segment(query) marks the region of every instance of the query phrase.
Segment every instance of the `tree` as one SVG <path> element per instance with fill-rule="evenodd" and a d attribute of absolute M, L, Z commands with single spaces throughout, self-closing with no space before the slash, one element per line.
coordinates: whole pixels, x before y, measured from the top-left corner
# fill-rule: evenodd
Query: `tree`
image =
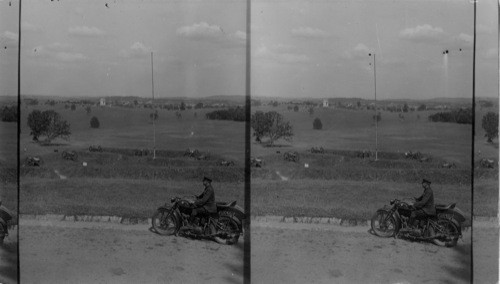
<path fill-rule="evenodd" d="M 38 110 L 33 110 L 28 116 L 28 126 L 30 127 L 32 136 L 34 141 L 39 141 L 40 136 L 46 136 L 46 142 L 50 143 L 54 138 L 60 137 L 67 140 L 71 134 L 70 130 L 70 126 L 68 122 L 62 119 L 59 113 L 52 110 L 47 110 L 42 112 Z"/>
<path fill-rule="evenodd" d="M 373 120 L 375 121 L 376 119 L 378 123 L 379 122 L 381 121 L 381 114 L 379 111 L 377 115 L 373 115 Z"/>
<path fill-rule="evenodd" d="M 322 123 L 320 119 L 319 118 L 315 118 L 313 122 L 313 129 L 317 130 L 321 130 L 322 128 Z"/>
<path fill-rule="evenodd" d="M 180 110 L 184 111 L 186 108 L 186 106 L 184 102 L 181 102 L 180 106 Z"/>
<path fill-rule="evenodd" d="M 257 111 L 251 118 L 251 126 L 254 131 L 254 135 L 257 141 L 261 140 L 262 137 L 269 137 L 269 145 L 274 145 L 274 142 L 281 138 L 287 141 L 291 141 L 293 136 L 293 131 L 292 127 L 288 121 L 285 122 L 282 115 L 275 111 L 270 111 L 265 113 L 261 111 Z"/>
<path fill-rule="evenodd" d="M 483 116 L 482 121 L 482 127 L 486 132 L 487 142 L 491 143 L 494 138 L 498 137 L 498 135 L 499 115 L 496 113 L 492 112 L 488 112 L 487 114 Z"/>
<path fill-rule="evenodd" d="M 204 106 L 205 105 L 201 102 L 197 103 L 194 107 L 196 109 L 202 109 Z"/>
<path fill-rule="evenodd" d="M 402 110 L 404 111 L 402 112 L 406 112 L 405 113 L 409 111 L 409 107 L 407 103 L 405 103 Z"/>
<path fill-rule="evenodd" d="M 427 108 L 425 104 L 421 104 L 417 109 L 417 111 L 425 111 Z"/>
<path fill-rule="evenodd" d="M 97 117 L 93 116 L 90 121 L 90 124 L 91 128 L 98 128 L 100 127 L 100 123 Z"/>
<path fill-rule="evenodd" d="M 310 107 L 308 113 L 309 111 L 309 115 L 312 116 L 314 113 L 314 108 L 312 107 Z"/>
<path fill-rule="evenodd" d="M 158 118 L 159 117 L 158 112 L 156 109 L 155 112 L 151 113 L 150 114 L 150 118 L 151 120 L 155 120 L 155 122 Z"/>
<path fill-rule="evenodd" d="M 86 106 L 85 110 L 86 110 L 87 115 L 89 115 L 91 112 L 91 107 L 90 106 Z"/>
<path fill-rule="evenodd" d="M 76 105 L 74 104 L 71 105 L 71 109 L 72 111 L 76 110 Z"/>
<path fill-rule="evenodd" d="M 294 111 L 297 112 L 299 111 L 299 109 L 298 105 L 295 105 L 294 107 Z"/>

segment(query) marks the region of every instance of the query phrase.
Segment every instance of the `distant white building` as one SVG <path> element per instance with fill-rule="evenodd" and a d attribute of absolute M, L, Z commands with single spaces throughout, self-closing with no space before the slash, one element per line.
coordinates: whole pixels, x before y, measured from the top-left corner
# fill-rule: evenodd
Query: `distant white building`
<path fill-rule="evenodd" d="M 106 102 L 104 98 L 101 98 L 100 101 L 100 106 L 105 106 L 106 104 Z"/>
<path fill-rule="evenodd" d="M 323 107 L 329 107 L 329 103 L 327 99 L 324 99 L 323 102 Z"/>

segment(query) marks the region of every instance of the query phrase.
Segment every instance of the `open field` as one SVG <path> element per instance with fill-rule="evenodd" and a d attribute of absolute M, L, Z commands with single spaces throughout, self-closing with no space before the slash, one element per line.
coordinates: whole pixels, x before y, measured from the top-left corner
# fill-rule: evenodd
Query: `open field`
<path fill-rule="evenodd" d="M 331 217 L 366 220 L 371 218 L 375 211 L 384 205 L 389 204 L 390 200 L 395 198 L 400 199 L 419 196 L 422 190 L 419 183 L 370 182 L 362 181 L 334 180 L 310 180 L 302 179 L 297 181 L 284 181 L 252 180 L 252 214 L 261 215 Z M 454 185 L 434 185 L 435 202 L 441 204 L 448 204 L 454 202 L 466 215 L 470 216 L 471 200 L 470 187 Z"/>
<path fill-rule="evenodd" d="M 427 116 L 438 111 L 428 111 L 404 113 L 404 119 L 400 118 L 398 113 L 382 112 L 382 119 L 378 125 L 378 160 L 375 162 L 375 125 L 372 118 L 374 111 L 324 108 L 314 108 L 314 114 L 310 115 L 305 107 L 296 112 L 282 105 L 277 107 L 253 107 L 252 112 L 274 110 L 283 114 L 286 121 L 290 121 L 294 131 L 293 142 L 277 141 L 275 148 L 252 141 L 252 156 L 261 158 L 264 162 L 262 168 L 252 168 L 252 214 L 260 215 L 264 214 L 292 216 L 308 216 L 369 219 L 375 210 L 388 203 L 390 199 L 420 196 L 422 192 L 420 183 L 423 178 L 431 179 L 436 203 L 456 203 L 469 217 L 471 213 L 471 150 L 472 145 L 471 126 L 452 123 L 433 123 L 428 121 Z M 432 160 L 425 162 L 404 158 L 405 151 L 420 152 Z M 479 173 L 487 183 L 498 178 L 498 171 L 480 169 Z M 300 157 L 298 162 L 285 162 L 283 154 L 288 151 L 296 151 Z M 495 216 L 496 210 L 490 201 L 481 212 L 487 216 Z M 317 116 L 322 122 L 322 130 L 313 130 L 313 121 Z M 311 147 L 324 147 L 325 154 L 311 153 Z M 443 163 L 455 163 L 455 168 L 442 168 Z M 357 156 L 363 151 L 370 152 L 370 156 L 365 158 Z M 483 199 L 491 198 L 492 194 L 486 194 Z"/>
<path fill-rule="evenodd" d="M 21 214 L 54 214 L 77 215 L 114 216 L 146 218 L 151 218 L 156 209 L 166 203 L 170 204 L 170 198 L 177 196 L 187 196 L 201 193 L 203 189 L 201 181 L 174 181 L 154 180 L 102 178 L 71 178 L 64 180 L 58 179 L 30 178 L 22 178 L 20 197 L 22 201 L 20 210 Z M 243 184 L 237 183 L 217 183 L 213 184 L 217 201 L 231 201 L 236 200 L 239 205 L 243 207 L 244 197 Z"/>
<path fill-rule="evenodd" d="M 60 113 L 62 117 L 70 123 L 72 134 L 69 141 L 59 140 L 52 142 L 61 144 L 61 148 L 71 148 L 77 150 L 85 150 L 91 145 L 99 145 L 112 148 L 153 149 L 154 141 L 154 129 L 148 114 L 154 112 L 150 109 L 133 109 L 113 107 L 92 107 L 91 113 L 87 114 L 84 108 L 79 105 L 74 112 L 58 104 L 54 107 L 41 106 L 22 108 L 21 128 L 21 149 L 26 151 L 21 155 L 37 155 L 53 151 L 52 147 L 40 147 L 32 142 L 29 135 L 30 131 L 27 125 L 27 117 L 30 112 L 35 109 L 43 110 L 52 109 Z M 155 126 L 156 130 L 156 149 L 184 151 L 188 148 L 195 148 L 201 151 L 219 155 L 228 158 L 242 161 L 244 157 L 244 123 L 240 122 L 206 120 L 205 113 L 212 110 L 202 109 L 204 110 L 187 110 L 182 112 L 182 119 L 177 119 L 174 111 L 158 110 L 159 116 Z M 90 120 L 95 115 L 100 121 L 100 129 L 91 129 Z M 197 117 L 193 116 L 196 111 Z"/>
<path fill-rule="evenodd" d="M 32 141 L 27 123 L 27 116 L 34 109 L 44 110 L 52 108 L 41 106 L 23 108 L 22 115 L 21 152 L 21 204 L 20 213 L 25 214 L 59 214 L 110 215 L 145 218 L 151 217 L 157 207 L 169 201 L 171 197 L 198 194 L 203 190 L 202 179 L 206 175 L 212 178 L 217 201 L 229 201 L 236 200 L 243 207 L 244 188 L 243 184 L 244 176 L 243 164 L 244 152 L 244 123 L 207 120 L 204 115 L 208 110 L 187 110 L 182 112 L 182 118 L 178 119 L 175 115 L 175 111 L 159 110 L 159 117 L 155 124 L 156 130 L 156 159 L 149 153 L 145 155 L 136 153 L 141 149 L 153 150 L 153 124 L 149 117 L 151 109 L 107 107 L 92 107 L 92 112 L 88 115 L 84 108 L 78 105 L 75 111 L 64 109 L 64 105 L 56 105 L 53 109 L 60 113 L 70 124 L 72 134 L 69 141 L 57 139 L 51 145 L 43 146 Z M 42 158 L 44 164 L 35 167 L 24 165 L 25 157 L 38 156 Z M 199 150 L 206 158 L 200 160 L 185 155 L 187 148 Z M 66 160 L 62 158 L 63 151 L 75 151 L 78 156 L 76 160 Z M 90 119 L 93 115 L 99 118 L 100 129 L 90 129 Z M 103 152 L 89 152 L 90 145 L 101 145 Z M 225 167 L 219 164 L 223 160 L 234 162 L 234 166 Z"/>

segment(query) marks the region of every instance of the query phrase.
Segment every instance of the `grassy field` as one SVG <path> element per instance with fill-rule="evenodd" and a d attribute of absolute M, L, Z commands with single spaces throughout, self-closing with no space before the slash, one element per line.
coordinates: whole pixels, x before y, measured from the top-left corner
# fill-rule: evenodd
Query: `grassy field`
<path fill-rule="evenodd" d="M 22 110 L 21 161 L 30 156 L 40 156 L 44 162 L 40 167 L 21 166 L 21 203 L 20 212 L 24 214 L 40 214 L 53 213 L 60 214 L 111 215 L 135 217 L 150 217 L 157 207 L 169 201 L 171 197 L 202 193 L 202 177 L 207 176 L 212 177 L 217 201 L 229 201 L 236 200 L 243 207 L 244 185 L 244 123 L 238 122 L 206 120 L 205 113 L 210 110 L 183 110 L 181 119 L 177 119 L 174 111 L 158 110 L 159 117 L 155 124 L 156 132 L 156 160 L 151 156 L 135 156 L 135 151 L 139 149 L 153 149 L 153 125 L 149 117 L 151 109 L 133 109 L 113 107 L 92 107 L 92 111 L 89 115 L 81 105 L 74 112 L 61 105 L 57 105 L 52 108 L 47 106 L 28 107 Z M 69 141 L 58 139 L 48 146 L 43 146 L 32 141 L 27 123 L 27 116 L 34 109 L 53 109 L 60 113 L 71 125 L 71 137 Z M 184 156 L 188 148 L 199 150 L 203 155 L 208 156 L 206 161 Z M 62 151 L 74 151 L 79 155 L 76 161 L 62 159 Z M 90 129 L 90 120 L 92 116 L 99 117 L 100 129 Z M 89 145 L 100 145 L 104 152 L 88 152 Z M 230 167 L 220 166 L 222 160 L 234 161 L 235 165 Z"/>
<path fill-rule="evenodd" d="M 17 178 L 17 124 L 10 122 L 0 122 L 0 200 L 2 200 L 3 205 L 14 212 L 17 212 L 18 201 Z"/>
<path fill-rule="evenodd" d="M 180 196 L 198 195 L 204 190 L 201 181 L 176 181 L 133 179 L 105 178 L 69 178 L 65 180 L 48 178 L 36 178 L 24 177 L 21 182 L 21 202 L 20 212 L 24 214 L 51 214 L 113 216 L 134 217 L 147 218 L 152 216 L 156 209 L 166 203 L 170 204 L 170 198 Z M 231 201 L 236 200 L 239 205 L 243 207 L 244 201 L 244 187 L 242 183 L 230 183 L 218 182 L 213 184 L 217 201 Z"/>
<path fill-rule="evenodd" d="M 38 154 L 44 159 L 44 165 L 35 168 L 21 167 L 21 213 L 29 214 L 42 213 L 101 215 L 116 215 L 149 217 L 156 207 L 178 195 L 198 194 L 202 190 L 201 179 L 204 175 L 213 176 L 217 199 L 223 201 L 237 200 L 243 206 L 244 123 L 206 120 L 204 115 L 208 110 L 191 110 L 182 112 L 182 119 L 177 119 L 173 111 L 159 110 L 159 118 L 156 124 L 156 143 L 159 155 L 157 159 L 134 156 L 134 149 L 153 148 L 153 126 L 148 116 L 151 110 L 93 107 L 89 116 L 80 105 L 75 112 L 58 105 L 54 109 L 70 122 L 72 133 L 70 141 L 56 140 L 51 146 L 42 146 L 32 142 L 26 122 L 28 113 L 34 109 L 48 109 L 46 106 L 24 108 L 22 114 L 21 159 Z M 252 168 L 252 215 L 313 216 L 366 219 L 378 208 L 388 203 L 390 199 L 418 196 L 422 193 L 421 178 L 431 178 L 437 203 L 456 203 L 465 213 L 471 214 L 471 126 L 448 123 L 431 123 L 426 119 L 431 112 L 406 113 L 404 121 L 395 113 L 383 112 L 378 129 L 379 160 L 375 162 L 373 157 L 362 159 L 355 155 L 362 150 L 374 151 L 375 129 L 372 119 L 373 112 L 316 108 L 312 117 L 305 109 L 298 112 L 288 111 L 285 106 L 256 108 L 252 110 L 276 110 L 284 114 L 293 126 L 295 135 L 291 143 L 279 141 L 277 147 L 266 147 L 251 141 L 252 156 L 264 158 L 263 168 Z M 476 198 L 475 215 L 496 216 L 498 200 L 498 170 L 477 169 Z M 482 154 L 488 156 L 498 155 L 498 144 L 481 144 L 480 130 L 474 139 Z M 187 148 L 195 148 L 210 156 L 209 160 L 198 160 L 182 156 Z M 429 163 L 405 159 L 404 151 L 419 151 L 432 159 Z M 297 151 L 301 157 L 298 163 L 283 161 L 284 151 Z M 61 151 L 75 150 L 78 154 L 78 161 L 69 161 L 61 159 Z M 92 116 L 98 117 L 101 123 L 100 129 L 91 129 L 89 121 Z M 89 153 L 89 145 L 100 145 L 105 148 L 103 153 Z M 323 123 L 323 130 L 313 130 L 312 123 L 317 116 Z M 309 151 L 313 146 L 326 148 L 326 154 L 313 154 Z M 223 167 L 217 164 L 222 159 L 236 162 L 234 167 Z M 440 167 L 445 162 L 454 162 L 457 168 L 449 169 Z"/>
<path fill-rule="evenodd" d="M 382 112 L 382 119 L 378 125 L 378 161 L 374 161 L 375 141 L 375 126 L 372 119 L 373 111 L 369 111 L 323 108 L 315 108 L 312 116 L 305 108 L 297 112 L 288 110 L 286 106 L 270 107 L 266 106 L 252 109 L 266 111 L 274 110 L 283 114 L 293 127 L 294 135 L 292 142 L 278 141 L 276 147 L 269 147 L 252 141 L 252 156 L 263 158 L 264 167 L 252 169 L 252 214 L 265 214 L 295 216 L 314 216 L 368 219 L 378 207 L 388 203 L 390 199 L 418 196 L 423 192 L 420 183 L 423 177 L 432 180 L 436 203 L 446 203 L 457 202 L 458 206 L 467 214 L 471 215 L 471 176 L 472 130 L 470 125 L 462 125 L 450 123 L 433 123 L 428 121 L 427 117 L 434 112 L 427 111 L 404 113 L 404 119 L 400 118 L 398 113 Z M 429 163 L 406 159 L 403 154 L 407 151 L 418 151 L 432 159 Z M 285 151 L 298 151 L 300 158 L 300 162 L 287 162 L 282 158 Z M 498 171 L 482 171 L 481 174 L 487 182 L 498 179 Z M 497 210 L 492 206 L 486 206 L 480 213 L 489 216 L 495 216 Z M 326 154 L 310 154 L 311 147 L 324 147 Z M 316 117 L 322 121 L 322 130 L 313 130 L 313 121 Z M 364 150 L 372 152 L 369 158 L 358 158 L 356 154 Z M 444 162 L 454 163 L 457 168 L 450 169 L 441 167 Z M 484 199 L 493 196 L 487 193 Z"/>

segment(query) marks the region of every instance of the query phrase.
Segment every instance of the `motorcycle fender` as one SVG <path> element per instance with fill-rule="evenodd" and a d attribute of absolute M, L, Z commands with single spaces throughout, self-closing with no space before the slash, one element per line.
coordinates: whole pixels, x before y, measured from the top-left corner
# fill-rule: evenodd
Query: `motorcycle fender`
<path fill-rule="evenodd" d="M 182 224 L 182 218 L 180 214 L 179 210 L 173 210 L 173 214 L 176 224 L 178 228 L 176 229 L 179 229 Z M 173 209 L 170 207 L 166 206 L 162 206 L 157 209 L 159 211 L 170 211 Z"/>
<path fill-rule="evenodd" d="M 449 219 L 453 220 L 459 223 L 463 223 L 466 220 L 462 211 L 459 209 L 455 207 L 454 209 L 442 210 L 440 210 L 438 214 L 441 215 L 445 215 L 443 216 L 449 217 Z"/>
<path fill-rule="evenodd" d="M 226 216 L 233 219 L 238 225 L 241 231 L 243 226 L 242 221 L 245 217 L 244 213 L 240 210 L 234 207 L 228 207 L 230 208 L 226 208 L 223 210 L 219 211 L 219 216 Z"/>
<path fill-rule="evenodd" d="M 400 214 L 396 211 L 392 214 L 395 220 L 396 224 L 395 233 L 397 234 L 399 231 L 401 227 L 401 219 Z M 384 212 L 389 213 L 391 208 L 390 206 L 385 206 L 382 208 L 377 210 L 377 212 Z"/>

